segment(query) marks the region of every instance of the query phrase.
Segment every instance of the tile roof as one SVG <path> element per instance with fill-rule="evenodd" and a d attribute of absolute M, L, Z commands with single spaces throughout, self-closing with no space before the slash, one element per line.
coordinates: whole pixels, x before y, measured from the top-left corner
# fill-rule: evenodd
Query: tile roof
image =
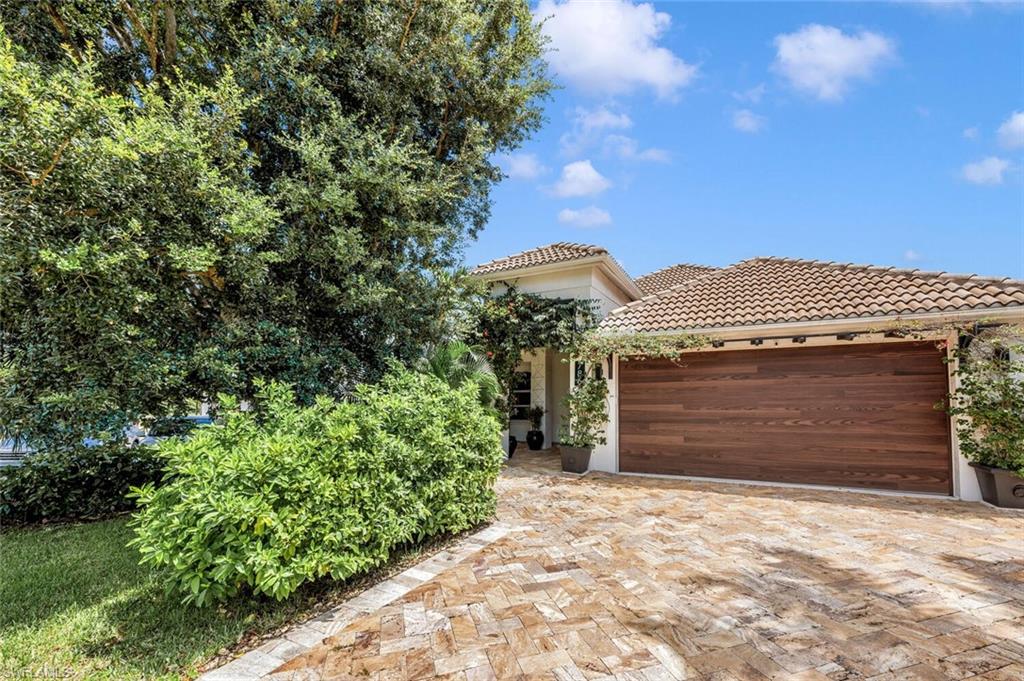
<path fill-rule="evenodd" d="M 608 254 L 607 249 L 597 246 L 564 242 L 558 242 L 487 262 L 480 265 L 471 270 L 471 274 L 484 274 L 515 270 L 535 266 L 563 262 L 595 256 Z"/>
<path fill-rule="evenodd" d="M 684 263 L 680 263 L 641 276 L 633 279 L 645 296 L 661 291 L 695 278 L 718 270 L 720 268 Z"/>
<path fill-rule="evenodd" d="M 646 332 L 773 324 L 777 323 L 878 317 L 1024 306 L 1024 281 L 849 264 L 778 258 L 756 258 L 735 264 L 646 297 L 614 311 L 601 323 L 601 327 L 613 331 Z"/>

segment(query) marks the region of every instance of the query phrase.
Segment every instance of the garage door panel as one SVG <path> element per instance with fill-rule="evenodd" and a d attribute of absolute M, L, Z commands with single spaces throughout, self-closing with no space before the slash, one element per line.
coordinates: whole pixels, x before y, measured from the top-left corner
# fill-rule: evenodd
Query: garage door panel
<path fill-rule="evenodd" d="M 761 459 L 751 460 L 741 445 L 734 443 L 728 445 L 693 443 L 688 445 L 686 457 L 674 457 L 669 463 L 676 468 L 699 464 L 725 464 L 731 467 L 753 466 L 772 469 L 805 469 L 808 460 L 812 460 L 815 466 L 856 470 L 868 470 L 899 471 L 912 465 L 914 472 L 942 473 L 947 468 L 938 462 L 921 462 L 910 452 L 892 452 L 881 461 L 868 461 L 814 447 L 782 450 L 767 446 Z M 634 459 L 656 459 L 664 455 L 657 446 L 639 444 L 629 456 Z"/>
<path fill-rule="evenodd" d="M 621 390 L 621 395 L 629 397 L 632 404 L 661 403 L 667 398 L 674 400 L 700 399 L 701 404 L 722 405 L 739 408 L 750 405 L 752 396 L 759 397 L 758 404 L 763 407 L 773 404 L 788 405 L 792 404 L 791 388 L 794 378 L 783 380 L 758 380 L 745 383 L 709 381 L 683 384 L 666 382 L 636 386 Z M 897 398 L 901 401 L 925 404 L 930 407 L 940 401 L 944 392 L 945 381 L 927 377 L 914 384 L 903 386 L 897 396 L 885 397 L 884 392 L 892 387 L 892 375 L 864 381 L 861 377 L 841 378 L 800 378 L 815 381 L 814 394 L 831 399 L 849 398 L 868 404 L 877 402 L 887 405 Z"/>
<path fill-rule="evenodd" d="M 862 374 L 847 375 L 793 374 L 778 376 L 752 375 L 743 379 L 724 379 L 720 377 L 688 378 L 686 385 L 680 385 L 678 379 L 678 371 L 688 371 L 688 367 L 676 367 L 676 380 L 666 380 L 638 382 L 623 387 L 626 392 L 633 394 L 642 394 L 651 390 L 707 390 L 711 388 L 719 390 L 744 391 L 752 388 L 764 390 L 785 390 L 790 386 L 793 379 L 803 380 L 808 379 L 814 380 L 823 389 L 842 387 L 874 388 L 880 385 L 890 385 L 894 377 L 916 378 L 916 383 L 910 381 L 903 387 L 909 391 L 920 385 L 934 386 L 944 382 L 942 376 L 936 376 L 934 370 L 929 373 L 897 373 L 893 371 L 868 375 Z"/>
<path fill-rule="evenodd" d="M 717 473 L 723 465 L 727 465 L 730 471 L 752 468 L 765 471 L 786 471 L 791 474 L 798 472 L 805 474 L 808 457 L 813 457 L 815 465 L 832 475 L 835 471 L 862 472 L 879 472 L 891 476 L 905 473 L 910 477 L 939 478 L 944 477 L 946 468 L 938 464 L 921 464 L 910 457 L 895 457 L 884 462 L 873 463 L 852 461 L 847 457 L 828 455 L 813 450 L 791 451 L 778 451 L 766 450 L 764 458 L 755 461 L 743 455 L 739 447 L 694 445 L 689 448 L 688 457 L 673 459 L 668 467 L 688 475 L 706 474 L 715 477 L 738 477 L 734 475 L 721 475 Z M 660 455 L 655 451 L 647 454 L 639 450 L 629 456 L 635 461 L 655 461 Z M 688 472 L 707 466 L 715 467 L 702 473 Z M 912 470 L 907 470 L 908 464 L 915 464 Z"/>
<path fill-rule="evenodd" d="M 813 437 L 802 437 L 784 433 L 773 433 L 761 436 L 737 433 L 725 434 L 706 432 L 689 432 L 684 435 L 669 433 L 649 433 L 624 435 L 621 441 L 623 448 L 670 457 L 679 449 L 687 453 L 693 447 L 742 449 L 743 456 L 748 457 L 751 448 L 757 448 L 764 456 L 771 452 L 785 452 L 798 454 L 812 462 L 822 460 L 850 461 L 853 466 L 859 458 L 872 457 L 867 464 L 872 466 L 889 465 L 895 460 L 918 465 L 929 465 L 921 458 L 922 453 L 944 454 L 948 446 L 944 440 L 917 438 L 911 436 L 867 439 L 839 448 L 833 446 L 838 433 L 826 433 Z M 932 462 L 935 466 L 946 467 L 945 461 Z"/>
<path fill-rule="evenodd" d="M 658 435 L 674 441 L 665 443 L 667 447 L 695 442 L 706 442 L 726 444 L 732 442 L 762 443 L 779 447 L 818 447 L 842 452 L 864 448 L 872 448 L 892 442 L 894 450 L 898 444 L 911 448 L 948 447 L 947 439 L 935 433 L 935 428 L 920 427 L 912 430 L 899 426 L 899 432 L 885 432 L 867 433 L 855 438 L 849 438 L 848 428 L 838 424 L 823 426 L 808 425 L 784 427 L 763 426 L 753 423 L 747 423 L 740 426 L 733 421 L 718 428 L 710 424 L 700 424 L 698 428 L 679 424 L 655 424 L 639 429 L 631 429 L 621 435 L 622 441 L 628 443 L 631 438 Z M 837 438 L 843 441 L 837 444 Z"/>
<path fill-rule="evenodd" d="M 803 484 L 826 484 L 835 486 L 868 488 L 895 491 L 933 493 L 947 481 L 947 474 L 944 469 L 886 469 L 851 466 L 820 466 L 820 480 L 808 480 L 805 467 L 798 465 L 791 466 L 783 465 L 764 466 L 748 462 L 729 466 L 730 475 L 722 474 L 722 462 L 713 460 L 703 461 L 696 460 L 684 466 L 675 466 L 661 472 L 662 474 L 686 476 Z M 639 458 L 633 462 L 640 465 L 652 463 Z"/>
<path fill-rule="evenodd" d="M 703 426 L 718 427 L 725 425 L 742 426 L 780 427 L 784 428 L 833 425 L 845 428 L 867 423 L 874 427 L 886 429 L 893 426 L 920 426 L 933 433 L 937 426 L 944 427 L 946 415 L 927 403 L 897 403 L 891 406 L 841 405 L 833 409 L 822 408 L 806 409 L 781 407 L 767 408 L 755 411 L 723 407 L 705 408 L 698 407 L 681 409 L 676 405 L 642 404 L 622 408 L 621 413 L 630 420 L 633 428 L 659 427 L 698 428 Z"/>
<path fill-rule="evenodd" d="M 815 484 L 935 493 L 936 488 L 941 487 L 949 477 L 945 467 L 872 466 L 861 464 L 852 464 L 847 460 L 836 462 L 827 460 L 815 461 L 816 475 L 808 478 L 805 461 L 766 456 L 766 462 L 753 462 L 746 458 L 732 459 L 716 448 L 695 448 L 685 460 L 675 460 L 667 467 L 659 457 L 640 454 L 631 456 L 631 464 L 639 466 L 659 465 L 661 474 L 805 484 Z"/>
<path fill-rule="evenodd" d="M 944 402 L 948 379 L 941 352 L 931 343 L 890 344 L 695 353 L 680 365 L 666 360 L 621 362 L 619 382 L 619 468 L 623 471 L 822 484 L 951 494 L 948 417 L 935 406 Z"/>

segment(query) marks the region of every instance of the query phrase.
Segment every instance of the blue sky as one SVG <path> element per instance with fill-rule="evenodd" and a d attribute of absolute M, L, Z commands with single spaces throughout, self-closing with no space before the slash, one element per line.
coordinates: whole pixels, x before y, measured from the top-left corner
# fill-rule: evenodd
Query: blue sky
<path fill-rule="evenodd" d="M 492 221 L 465 253 L 470 265 L 557 240 L 606 246 L 633 276 L 679 262 L 722 265 L 762 254 L 1024 278 L 1024 12 L 1021 5 L 878 3 L 660 3 L 640 5 L 621 0 L 560 2 L 541 0 L 537 12 L 551 17 L 545 27 L 556 49 L 549 58 L 559 90 L 546 106 L 547 124 L 522 149 L 499 160 L 510 176 L 495 190 Z"/>

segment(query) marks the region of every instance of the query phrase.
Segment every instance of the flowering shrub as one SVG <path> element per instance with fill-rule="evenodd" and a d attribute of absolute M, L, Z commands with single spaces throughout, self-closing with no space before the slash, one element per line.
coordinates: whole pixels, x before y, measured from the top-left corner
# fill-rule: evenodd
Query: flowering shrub
<path fill-rule="evenodd" d="M 521 361 L 523 352 L 539 348 L 551 348 L 570 351 L 586 331 L 594 326 L 597 320 L 594 301 L 569 298 L 547 298 L 539 295 L 520 292 L 515 285 L 501 283 L 507 288 L 502 294 L 484 299 L 477 311 L 477 326 L 474 341 L 483 347 L 499 385 L 498 409 L 506 427 L 510 413 L 511 394 L 516 367 Z"/>
<path fill-rule="evenodd" d="M 141 509 L 132 521 L 143 562 L 169 570 L 171 583 L 185 594 L 184 600 L 199 605 L 228 598 L 244 590 L 283 599 L 304 583 L 326 576 L 341 580 L 384 563 L 396 547 L 440 533 L 461 531 L 492 516 L 495 506 L 493 487 L 502 459 L 497 418 L 480 404 L 477 386 L 471 382 L 455 390 L 431 376 L 395 368 L 379 385 L 360 387 L 350 402 L 321 398 L 310 407 L 297 407 L 290 387 L 272 382 L 261 388 L 255 412 L 242 412 L 226 399 L 224 424 L 202 429 L 187 441 L 168 441 L 160 446 L 173 477 L 161 488 L 147 486 L 137 490 Z"/>

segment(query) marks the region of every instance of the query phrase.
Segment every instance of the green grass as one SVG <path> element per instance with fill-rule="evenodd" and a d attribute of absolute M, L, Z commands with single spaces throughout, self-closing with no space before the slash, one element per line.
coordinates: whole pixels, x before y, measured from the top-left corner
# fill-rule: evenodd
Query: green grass
<path fill-rule="evenodd" d="M 196 676 L 201 665 L 224 648 L 250 647 L 259 636 L 311 615 L 355 591 L 419 559 L 425 551 L 436 551 L 456 538 L 447 537 L 399 554 L 388 568 L 347 583 L 326 581 L 304 587 L 282 602 L 258 598 L 238 599 L 224 606 L 203 608 L 182 605 L 177 594 L 166 594 L 159 574 L 138 565 L 138 554 L 124 545 L 133 535 L 122 518 L 95 523 L 6 531 L 0 535 L 0 678 L 71 672 L 79 679 L 176 679 Z"/>

